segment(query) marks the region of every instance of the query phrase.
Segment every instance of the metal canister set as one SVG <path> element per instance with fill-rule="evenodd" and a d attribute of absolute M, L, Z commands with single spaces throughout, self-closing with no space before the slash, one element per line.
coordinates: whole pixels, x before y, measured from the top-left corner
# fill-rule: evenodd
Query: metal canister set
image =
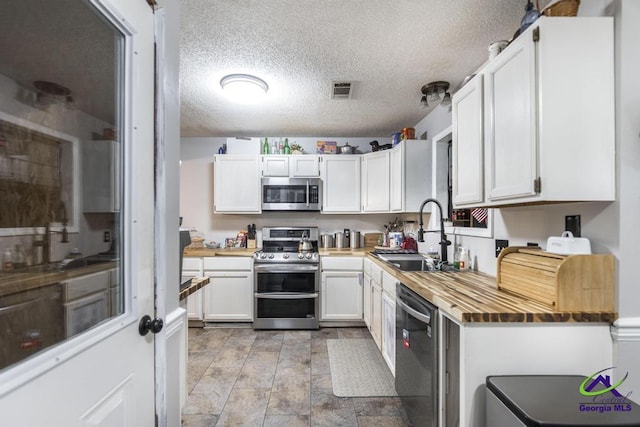
<path fill-rule="evenodd" d="M 337 249 L 348 248 L 355 249 L 360 248 L 361 232 L 354 230 L 345 229 L 341 232 L 337 232 L 333 235 L 329 234 L 321 234 L 321 245 L 323 249 L 332 248 L 339 248 Z"/>

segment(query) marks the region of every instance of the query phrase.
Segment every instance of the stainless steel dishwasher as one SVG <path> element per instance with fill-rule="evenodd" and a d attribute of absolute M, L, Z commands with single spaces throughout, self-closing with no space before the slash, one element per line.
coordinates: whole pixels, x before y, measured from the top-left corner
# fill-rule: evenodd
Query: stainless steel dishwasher
<path fill-rule="evenodd" d="M 438 422 L 438 366 L 437 307 L 431 304 L 402 284 L 398 284 L 396 290 L 397 294 L 396 305 L 396 369 L 395 388 L 409 419 L 414 426 L 436 426 Z"/>

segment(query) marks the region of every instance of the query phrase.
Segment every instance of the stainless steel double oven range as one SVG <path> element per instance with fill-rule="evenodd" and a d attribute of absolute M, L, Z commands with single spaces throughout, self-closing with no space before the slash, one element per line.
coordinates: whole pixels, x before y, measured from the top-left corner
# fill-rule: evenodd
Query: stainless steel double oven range
<path fill-rule="evenodd" d="M 318 240 L 319 232 L 317 227 L 263 227 L 262 232 L 262 249 L 254 254 L 254 329 L 319 329 L 319 269 Z M 303 239 L 312 242 L 312 249 L 299 250 Z"/>

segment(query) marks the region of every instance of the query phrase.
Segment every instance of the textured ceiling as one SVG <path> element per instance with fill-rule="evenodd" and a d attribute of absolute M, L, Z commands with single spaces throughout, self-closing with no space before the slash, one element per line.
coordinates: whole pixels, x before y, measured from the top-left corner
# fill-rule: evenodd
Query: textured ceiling
<path fill-rule="evenodd" d="M 449 81 L 454 89 L 487 58 L 487 46 L 493 41 L 512 38 L 524 12 L 525 0 L 470 1 L 466 0 L 359 0 L 337 1 L 301 0 L 182 0 L 181 5 L 181 136 L 368 136 L 385 135 L 417 123 L 430 111 L 418 108 L 420 86 L 435 79 Z M 267 98 L 260 104 L 247 106 L 232 103 L 222 95 L 219 82 L 222 77 L 234 73 L 247 73 L 262 77 L 270 86 Z M 352 100 L 335 100 L 331 98 L 331 81 L 353 81 L 354 85 Z"/>

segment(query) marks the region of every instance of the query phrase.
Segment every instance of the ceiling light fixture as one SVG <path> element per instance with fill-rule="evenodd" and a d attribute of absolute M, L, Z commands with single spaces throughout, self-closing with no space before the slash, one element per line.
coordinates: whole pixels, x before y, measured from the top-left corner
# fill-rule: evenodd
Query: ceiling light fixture
<path fill-rule="evenodd" d="M 435 81 L 422 86 L 421 90 L 422 96 L 420 102 L 420 107 L 424 109 L 428 108 L 429 104 L 434 105 L 438 103 L 443 106 L 447 106 L 451 105 L 451 94 L 448 92 L 450 83 L 442 81 Z"/>
<path fill-rule="evenodd" d="M 260 100 L 266 95 L 269 87 L 265 81 L 257 77 L 246 74 L 233 74 L 223 77 L 220 81 L 220 85 L 227 96 L 232 100 L 236 102 L 245 104 L 258 102 Z"/>

